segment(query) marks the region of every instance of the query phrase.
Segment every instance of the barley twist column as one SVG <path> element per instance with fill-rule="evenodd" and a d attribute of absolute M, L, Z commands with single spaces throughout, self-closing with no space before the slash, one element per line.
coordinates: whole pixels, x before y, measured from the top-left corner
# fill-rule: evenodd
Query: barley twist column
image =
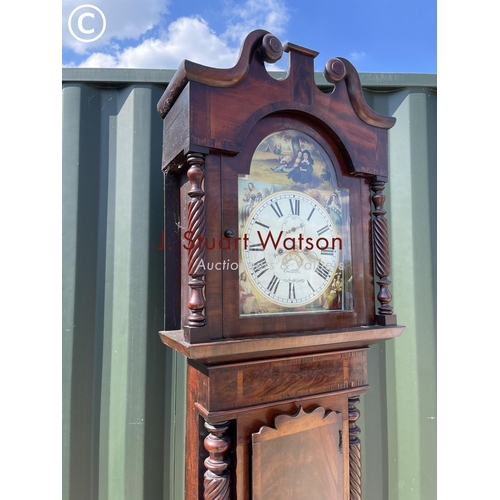
<path fill-rule="evenodd" d="M 228 468 L 230 461 L 225 455 L 230 446 L 230 438 L 226 434 L 228 427 L 228 421 L 214 424 L 205 423 L 205 428 L 210 432 L 204 441 L 205 449 L 209 452 L 209 456 L 204 462 L 205 466 L 207 470 L 204 475 L 204 500 L 230 500 L 230 474 Z"/>
<path fill-rule="evenodd" d="M 189 168 L 187 172 L 187 176 L 191 184 L 188 194 L 191 198 L 188 205 L 188 229 L 191 240 L 194 243 L 188 251 L 188 272 L 190 279 L 188 284 L 191 289 L 191 293 L 188 304 L 191 313 L 188 317 L 188 325 L 192 327 L 200 327 L 205 325 L 206 321 L 204 313 L 205 303 L 204 293 L 205 283 L 205 233 L 206 221 L 203 184 L 204 176 L 204 155 L 197 153 L 191 153 L 187 155 L 187 161 Z"/>
<path fill-rule="evenodd" d="M 361 432 L 359 427 L 355 424 L 360 415 L 360 413 L 356 406 L 360 401 L 359 396 L 355 396 L 348 398 L 349 439 L 349 460 L 350 482 L 350 500 L 362 500 L 361 465 L 361 442 L 358 436 Z"/>
<path fill-rule="evenodd" d="M 371 188 L 373 192 L 372 199 L 374 206 L 372 213 L 373 240 L 375 269 L 375 273 L 379 279 L 377 282 L 380 288 L 377 297 L 380 306 L 378 310 L 377 322 L 384 325 L 389 324 L 395 324 L 395 315 L 393 315 L 393 309 L 390 304 L 392 297 L 389 287 L 391 282 L 388 278 L 391 272 L 389 246 L 388 226 L 388 222 L 385 216 L 386 212 L 384 205 L 386 197 L 383 193 L 385 186 L 386 179 L 379 177 L 372 177 Z"/>

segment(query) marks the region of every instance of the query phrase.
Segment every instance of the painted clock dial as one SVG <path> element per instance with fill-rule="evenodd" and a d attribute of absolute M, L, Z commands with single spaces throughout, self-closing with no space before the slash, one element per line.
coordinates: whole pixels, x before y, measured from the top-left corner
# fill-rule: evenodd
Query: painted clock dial
<path fill-rule="evenodd" d="M 353 310 L 352 290 L 349 201 L 349 191 L 339 187 L 331 158 L 316 140 L 304 133 L 291 129 L 273 133 L 262 140 L 253 154 L 249 174 L 238 176 L 238 203 L 240 247 L 239 256 L 239 307 L 241 316 L 289 313 L 311 313 Z"/>
<path fill-rule="evenodd" d="M 338 266 L 338 254 L 342 241 L 328 213 L 317 201 L 303 193 L 292 191 L 282 191 L 263 200 L 252 213 L 246 225 L 243 258 L 248 271 L 247 276 L 258 290 L 271 302 L 286 307 L 294 307 L 308 304 L 319 298 L 331 283 Z"/>

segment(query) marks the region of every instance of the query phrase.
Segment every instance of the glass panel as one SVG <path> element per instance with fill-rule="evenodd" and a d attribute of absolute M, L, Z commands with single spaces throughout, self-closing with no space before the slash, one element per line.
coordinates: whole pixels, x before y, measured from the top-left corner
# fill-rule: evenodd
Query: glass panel
<path fill-rule="evenodd" d="M 308 135 L 295 130 L 286 130 L 271 134 L 260 142 L 253 155 L 249 175 L 239 175 L 238 193 L 239 235 L 240 239 L 239 262 L 240 281 L 239 300 L 241 316 L 288 313 L 311 313 L 353 310 L 352 289 L 349 202 L 349 191 L 338 187 L 336 175 L 331 160 L 322 147 Z"/>

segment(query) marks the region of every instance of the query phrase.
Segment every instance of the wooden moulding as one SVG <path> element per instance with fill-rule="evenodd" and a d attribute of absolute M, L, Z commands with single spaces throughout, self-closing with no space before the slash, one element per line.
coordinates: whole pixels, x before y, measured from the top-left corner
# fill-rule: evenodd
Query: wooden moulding
<path fill-rule="evenodd" d="M 258 337 L 242 339 L 227 339 L 195 344 L 191 344 L 185 340 L 183 330 L 159 332 L 162 342 L 192 360 L 209 365 L 231 361 L 239 361 L 270 358 L 280 356 L 309 354 L 335 351 L 354 348 L 364 347 L 400 336 L 405 327 L 401 326 L 374 326 L 370 327 L 362 327 L 333 332 L 315 333 L 306 333 L 291 335 L 267 335 L 263 337 Z"/>
<path fill-rule="evenodd" d="M 340 390 L 331 393 L 313 394 L 309 396 L 305 396 L 287 399 L 279 402 L 279 404 L 294 405 L 310 405 L 315 406 L 319 398 L 339 397 L 348 396 L 348 397 L 364 395 L 370 387 L 369 385 L 364 385 L 359 387 Z M 212 423 L 220 423 L 229 420 L 237 420 L 239 416 L 246 414 L 249 410 L 249 407 L 238 408 L 230 410 L 214 411 L 209 411 L 201 404 L 196 402 L 193 406 L 198 414 L 207 422 Z M 274 411 L 277 402 L 273 402 L 267 403 L 251 406 L 251 410 L 257 412 L 269 409 Z"/>

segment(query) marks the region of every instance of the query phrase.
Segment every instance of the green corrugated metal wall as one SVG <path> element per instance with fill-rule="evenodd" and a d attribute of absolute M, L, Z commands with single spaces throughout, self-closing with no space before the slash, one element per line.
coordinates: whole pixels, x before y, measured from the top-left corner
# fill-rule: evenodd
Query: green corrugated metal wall
<path fill-rule="evenodd" d="M 163 257 L 159 247 L 163 222 L 163 183 L 160 169 L 162 125 L 155 106 L 174 71 L 148 70 L 100 70 L 64 69 L 63 74 L 63 500 L 182 500 L 183 466 L 185 360 L 162 345 L 157 335 L 163 324 Z M 408 326 L 401 338 L 371 348 L 369 355 L 369 377 L 371 388 L 360 404 L 362 433 L 364 498 L 368 500 L 433 500 L 436 496 L 436 75 L 361 74 L 367 101 L 376 111 L 397 117 L 397 124 L 390 132 L 390 182 L 386 191 L 391 236 L 393 304 L 400 324 Z M 318 84 L 325 85 L 324 77 L 317 75 Z"/>

